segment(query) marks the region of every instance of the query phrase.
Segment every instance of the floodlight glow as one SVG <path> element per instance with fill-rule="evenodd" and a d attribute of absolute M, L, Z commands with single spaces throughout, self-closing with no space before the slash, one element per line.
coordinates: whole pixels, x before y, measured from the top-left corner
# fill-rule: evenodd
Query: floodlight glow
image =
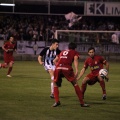
<path fill-rule="evenodd" d="M 15 6 L 15 4 L 13 4 L 1 3 L 0 5 L 3 6 Z"/>

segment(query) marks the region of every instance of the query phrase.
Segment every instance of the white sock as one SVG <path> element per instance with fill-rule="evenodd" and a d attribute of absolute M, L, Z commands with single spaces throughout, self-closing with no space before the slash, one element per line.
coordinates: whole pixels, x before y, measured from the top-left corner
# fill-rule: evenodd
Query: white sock
<path fill-rule="evenodd" d="M 54 80 L 54 76 L 52 76 L 51 78 L 52 82 Z"/>
<path fill-rule="evenodd" d="M 51 94 L 55 93 L 54 92 L 54 86 L 52 81 L 54 80 L 54 76 L 52 76 L 51 79 L 52 80 L 51 83 Z"/>
<path fill-rule="evenodd" d="M 55 93 L 54 92 L 54 89 L 53 82 L 51 82 L 51 94 Z"/>

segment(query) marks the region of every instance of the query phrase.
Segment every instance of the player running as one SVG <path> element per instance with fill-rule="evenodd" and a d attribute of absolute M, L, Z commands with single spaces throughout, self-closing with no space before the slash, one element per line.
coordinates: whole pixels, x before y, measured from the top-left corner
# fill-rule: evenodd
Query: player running
<path fill-rule="evenodd" d="M 10 37 L 9 41 L 5 42 L 3 46 L 2 47 L 3 51 L 4 49 L 4 63 L 2 64 L 0 64 L 0 68 L 7 68 L 9 66 L 8 72 L 7 73 L 7 77 L 12 77 L 10 74 L 12 70 L 14 62 L 13 52 L 16 51 L 16 44 L 14 40 L 14 37 Z"/>

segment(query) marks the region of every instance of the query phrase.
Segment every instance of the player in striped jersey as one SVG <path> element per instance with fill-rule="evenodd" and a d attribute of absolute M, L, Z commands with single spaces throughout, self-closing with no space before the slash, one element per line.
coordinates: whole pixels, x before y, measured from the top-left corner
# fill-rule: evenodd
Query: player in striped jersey
<path fill-rule="evenodd" d="M 40 53 L 38 57 L 38 63 L 39 61 L 40 65 L 44 65 L 45 70 L 47 70 L 50 75 L 51 79 L 51 93 L 50 97 L 53 98 L 54 98 L 54 89 L 53 91 L 54 87 L 53 85 L 54 75 L 55 66 L 53 62 L 53 61 L 57 55 L 61 52 L 58 48 L 59 42 L 57 39 L 53 39 L 51 45 L 51 46 L 44 48 Z"/>

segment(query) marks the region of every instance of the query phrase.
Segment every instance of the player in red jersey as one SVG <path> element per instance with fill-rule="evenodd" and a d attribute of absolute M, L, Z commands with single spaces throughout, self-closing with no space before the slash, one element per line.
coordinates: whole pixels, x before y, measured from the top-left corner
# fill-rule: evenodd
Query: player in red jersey
<path fill-rule="evenodd" d="M 76 81 L 76 78 L 78 74 L 78 64 L 79 54 L 76 50 L 75 52 L 76 44 L 74 43 L 69 43 L 69 44 L 68 48 L 70 49 L 62 51 L 59 56 L 58 56 L 54 59 L 54 63 L 56 63 L 56 67 L 54 73 L 54 92 L 55 104 L 54 102 L 53 107 L 56 107 L 60 105 L 59 96 L 59 91 L 57 83 L 58 82 L 60 77 L 63 76 L 70 82 L 71 82 L 74 87 L 76 93 L 79 99 L 81 106 L 82 107 L 89 107 L 89 105 L 84 103 L 82 96 L 82 93 L 79 86 Z M 74 63 L 75 70 L 75 74 L 72 67 L 72 63 Z M 57 60 L 57 64 L 56 62 Z"/>
<path fill-rule="evenodd" d="M 0 67 L 3 68 L 7 68 L 9 66 L 8 72 L 7 73 L 7 77 L 11 77 L 10 73 L 11 73 L 13 67 L 14 61 L 13 53 L 16 49 L 16 45 L 14 41 L 14 37 L 10 37 L 9 41 L 5 42 L 3 46 L 2 47 L 3 51 L 4 49 L 4 63 L 2 64 L 0 64 Z"/>
<path fill-rule="evenodd" d="M 92 47 L 91 46 L 88 50 L 88 53 L 89 57 L 85 60 L 84 65 L 84 66 L 80 72 L 79 76 L 78 76 L 77 80 L 81 78 L 85 72 L 88 67 L 89 66 L 91 70 L 91 74 L 90 72 L 87 76 L 86 75 L 82 82 L 82 89 L 83 97 L 84 99 L 84 94 L 86 90 L 87 86 L 87 84 L 89 85 L 93 85 L 97 82 L 99 82 L 102 89 L 103 94 L 102 99 L 105 100 L 106 98 L 106 92 L 104 79 L 99 75 L 99 70 L 103 68 L 105 65 L 106 67 L 106 68 L 109 72 L 109 64 L 102 56 L 96 55 L 95 54 L 95 49 Z M 109 77 L 108 79 L 108 75 L 106 79 L 108 82 Z"/>

